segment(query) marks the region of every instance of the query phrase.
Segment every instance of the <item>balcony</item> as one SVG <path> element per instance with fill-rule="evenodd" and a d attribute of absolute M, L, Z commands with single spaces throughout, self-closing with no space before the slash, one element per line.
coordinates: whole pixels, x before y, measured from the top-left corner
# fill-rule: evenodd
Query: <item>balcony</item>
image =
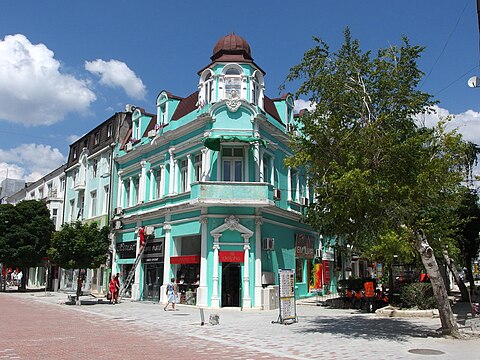
<path fill-rule="evenodd" d="M 198 182 L 191 185 L 190 204 L 197 204 L 215 206 L 246 206 L 263 207 L 275 205 L 273 190 L 273 186 L 271 184 L 252 182 Z"/>
<path fill-rule="evenodd" d="M 77 179 L 74 181 L 74 185 L 73 189 L 76 191 L 80 191 L 85 190 L 86 185 L 85 183 L 85 179 Z"/>

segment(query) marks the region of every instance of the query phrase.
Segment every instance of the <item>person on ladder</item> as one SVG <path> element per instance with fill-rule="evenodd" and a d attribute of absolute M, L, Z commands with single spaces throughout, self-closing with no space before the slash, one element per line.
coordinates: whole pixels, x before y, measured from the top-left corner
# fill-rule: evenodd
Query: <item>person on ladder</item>
<path fill-rule="evenodd" d="M 145 245 L 145 228 L 143 225 L 141 228 L 140 226 L 139 232 L 140 244 L 140 248 L 143 248 Z"/>

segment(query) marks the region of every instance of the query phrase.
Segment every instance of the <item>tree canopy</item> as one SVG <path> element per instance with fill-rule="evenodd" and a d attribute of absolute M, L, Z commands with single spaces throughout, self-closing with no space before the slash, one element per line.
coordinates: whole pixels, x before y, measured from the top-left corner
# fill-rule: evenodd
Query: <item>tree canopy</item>
<path fill-rule="evenodd" d="M 8 204 L 4 204 L 0 205 L 0 262 L 7 266 L 24 268 L 37 266 L 47 255 L 47 250 L 50 246 L 51 237 L 54 230 L 54 225 L 50 217 L 50 213 L 43 201 L 27 200 L 19 203 L 15 206 Z"/>
<path fill-rule="evenodd" d="M 315 202 L 309 207 L 306 217 L 307 222 L 321 231 L 324 236 L 336 236 L 360 247 L 374 244 L 385 234 L 393 230 L 400 233 L 402 227 L 421 228 L 432 234 L 434 239 L 449 238 L 449 226 L 455 219 L 453 212 L 459 201 L 460 186 L 466 161 L 466 145 L 456 131 L 445 131 L 446 119 L 433 128 L 424 127 L 417 115 L 431 111 L 435 103 L 428 94 L 416 89 L 422 75 L 416 62 L 424 48 L 410 45 L 408 39 L 404 38 L 402 45 L 380 49 L 374 58 L 370 51 L 362 52 L 358 40 L 352 40 L 350 33 L 346 28 L 344 44 L 334 53 L 320 38 L 313 38 L 317 45 L 306 52 L 302 61 L 291 69 L 287 81 L 303 81 L 296 96 L 307 96 L 315 108 L 304 113 L 298 124 L 300 135 L 291 142 L 295 155 L 287 159 L 287 165 L 294 167 L 304 166 L 307 170 L 310 185 L 315 193 Z"/>
<path fill-rule="evenodd" d="M 66 269 L 79 269 L 96 268 L 105 263 L 110 241 L 108 237 L 109 231 L 108 227 L 99 228 L 98 224 L 94 222 L 85 224 L 78 221 L 74 223 L 66 223 L 62 226 L 61 230 L 55 233 L 53 237 L 51 247 L 48 252 L 52 262 Z"/>

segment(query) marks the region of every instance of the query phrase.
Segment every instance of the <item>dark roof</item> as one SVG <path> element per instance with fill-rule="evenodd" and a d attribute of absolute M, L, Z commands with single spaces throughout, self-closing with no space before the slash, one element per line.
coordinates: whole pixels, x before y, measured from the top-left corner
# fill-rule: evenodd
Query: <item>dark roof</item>
<path fill-rule="evenodd" d="M 213 54 L 211 58 L 212 62 L 216 61 L 251 62 L 253 61 L 251 54 L 250 46 L 246 40 L 242 37 L 233 33 L 228 35 L 227 35 L 218 40 L 213 50 Z"/>
<path fill-rule="evenodd" d="M 264 108 L 267 113 L 282 124 L 283 124 L 274 103 L 272 99 L 271 99 L 265 95 L 264 98 Z"/>
<path fill-rule="evenodd" d="M 149 131 L 154 129 L 157 122 L 157 115 L 153 115 L 143 135 L 144 137 L 148 136 L 148 133 Z"/>
<path fill-rule="evenodd" d="M 177 120 L 190 113 L 195 110 L 196 110 L 197 106 L 198 96 L 199 91 L 196 91 L 187 97 L 182 99 L 181 100 L 172 116 L 172 120 Z"/>

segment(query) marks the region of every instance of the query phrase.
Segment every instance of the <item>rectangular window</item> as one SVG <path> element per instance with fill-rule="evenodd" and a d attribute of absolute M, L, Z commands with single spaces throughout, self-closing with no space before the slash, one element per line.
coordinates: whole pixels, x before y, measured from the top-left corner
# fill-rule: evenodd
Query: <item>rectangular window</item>
<path fill-rule="evenodd" d="M 243 148 L 222 148 L 222 157 L 223 181 L 234 181 L 239 182 L 243 181 Z"/>
<path fill-rule="evenodd" d="M 51 218 L 54 225 L 56 226 L 57 222 L 58 209 L 52 209 L 52 218 Z"/>
<path fill-rule="evenodd" d="M 268 156 L 267 158 L 265 155 L 263 158 L 263 182 L 268 183 L 270 182 L 269 169 L 269 165 L 270 165 Z"/>
<path fill-rule="evenodd" d="M 292 169 L 291 172 L 290 184 L 291 186 L 291 200 L 295 202 L 296 201 L 298 201 L 297 196 L 297 173 L 296 171 Z"/>
<path fill-rule="evenodd" d="M 108 174 L 110 171 L 110 166 L 112 157 L 112 153 L 108 152 L 105 159 L 105 169 L 104 174 Z"/>
<path fill-rule="evenodd" d="M 65 190 L 66 179 L 65 176 L 64 176 L 60 178 L 60 191 L 62 192 L 66 191 Z"/>
<path fill-rule="evenodd" d="M 85 198 L 83 193 L 82 195 L 79 199 L 78 206 L 77 220 L 82 220 L 83 218 L 84 204 Z"/>
<path fill-rule="evenodd" d="M 93 161 L 92 170 L 92 178 L 96 178 L 97 177 L 98 163 L 98 159 L 94 159 Z"/>
<path fill-rule="evenodd" d="M 95 146 L 99 145 L 100 141 L 100 132 L 98 132 L 94 134 L 94 146 Z"/>
<path fill-rule="evenodd" d="M 72 156 L 73 160 L 77 159 L 77 147 L 74 147 L 72 150 Z"/>
<path fill-rule="evenodd" d="M 201 180 L 201 172 L 202 162 L 201 164 L 202 159 L 201 155 L 195 155 L 194 160 L 194 181 L 198 182 L 199 181 Z"/>
<path fill-rule="evenodd" d="M 130 201 L 130 181 L 126 181 L 125 185 L 126 201 L 126 205 L 127 207 L 131 206 Z"/>
<path fill-rule="evenodd" d="M 296 258 L 296 270 L 295 268 L 296 276 L 296 281 L 297 283 L 301 283 L 305 281 L 303 281 L 304 259 L 302 258 Z"/>
<path fill-rule="evenodd" d="M 43 197 L 43 193 L 44 195 L 43 190 L 43 188 L 39 188 L 38 191 L 39 197 L 37 198 L 42 199 Z"/>
<path fill-rule="evenodd" d="M 90 194 L 91 198 L 90 207 L 90 217 L 94 217 L 97 216 L 97 193 L 96 191 L 92 191 Z"/>
<path fill-rule="evenodd" d="M 139 180 L 137 177 L 134 181 L 134 201 L 133 203 L 134 205 L 139 203 Z"/>
<path fill-rule="evenodd" d="M 74 219 L 75 201 L 73 198 L 71 201 L 70 199 L 69 205 L 70 203 L 69 216 L 69 221 L 72 222 L 73 222 Z"/>
<path fill-rule="evenodd" d="M 103 212 L 101 213 L 106 214 L 108 209 L 109 195 L 109 186 L 107 185 L 105 186 L 104 187 L 104 193 L 103 204 L 102 208 Z"/>
<path fill-rule="evenodd" d="M 30 194 L 30 199 L 34 199 L 35 198 L 35 194 L 36 193 L 32 192 Z"/>
<path fill-rule="evenodd" d="M 187 160 L 183 160 L 181 161 L 180 174 L 180 192 L 182 193 L 187 191 L 187 180 L 188 182 L 187 175 Z"/>
<path fill-rule="evenodd" d="M 111 123 L 107 125 L 107 138 L 111 138 L 113 134 L 113 124 Z"/>

